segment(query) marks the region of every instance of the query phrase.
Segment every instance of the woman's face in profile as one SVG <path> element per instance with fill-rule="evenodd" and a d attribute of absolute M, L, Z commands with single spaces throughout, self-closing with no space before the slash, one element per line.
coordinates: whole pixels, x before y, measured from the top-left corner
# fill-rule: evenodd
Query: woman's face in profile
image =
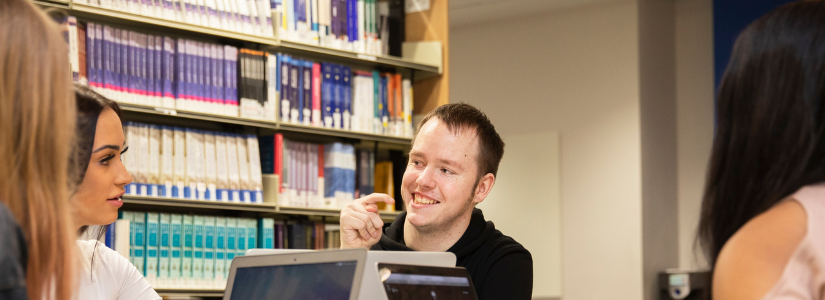
<path fill-rule="evenodd" d="M 126 150 L 121 122 L 116 113 L 111 108 L 106 108 L 99 114 L 90 161 L 84 177 L 76 192 L 71 199 L 75 221 L 79 225 L 103 225 L 113 223 L 117 218 L 119 209 L 123 204 L 121 197 L 124 193 L 124 187 L 132 181 L 132 179 L 121 160 L 121 156 Z"/>

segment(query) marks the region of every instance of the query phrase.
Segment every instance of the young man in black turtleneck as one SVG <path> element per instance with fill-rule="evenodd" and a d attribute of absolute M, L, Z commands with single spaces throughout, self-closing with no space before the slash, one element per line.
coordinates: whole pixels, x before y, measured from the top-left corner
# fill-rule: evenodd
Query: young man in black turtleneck
<path fill-rule="evenodd" d="M 401 192 L 406 209 L 386 229 L 379 216 L 376 202 L 392 204 L 394 200 L 386 194 L 372 194 L 350 203 L 341 211 L 342 248 L 368 248 L 372 250 L 433 251 L 447 251 L 457 256 L 457 266 L 465 267 L 470 274 L 479 299 L 530 299 L 532 295 L 533 274 L 531 254 L 519 243 L 495 229 L 492 221 L 485 221 L 481 210 L 474 207 L 487 197 L 495 182 L 497 170 L 504 152 L 504 143 L 485 114 L 472 106 L 464 103 L 444 105 L 429 113 L 420 123 L 413 141 L 408 164 L 402 181 Z"/>

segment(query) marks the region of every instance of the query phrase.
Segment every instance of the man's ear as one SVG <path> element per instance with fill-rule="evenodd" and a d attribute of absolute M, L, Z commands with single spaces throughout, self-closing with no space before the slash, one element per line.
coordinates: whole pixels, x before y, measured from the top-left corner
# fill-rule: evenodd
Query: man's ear
<path fill-rule="evenodd" d="M 474 192 L 473 203 L 478 204 L 484 201 L 489 193 L 492 189 L 495 183 L 495 177 L 492 173 L 488 173 L 482 177 L 475 188 Z"/>

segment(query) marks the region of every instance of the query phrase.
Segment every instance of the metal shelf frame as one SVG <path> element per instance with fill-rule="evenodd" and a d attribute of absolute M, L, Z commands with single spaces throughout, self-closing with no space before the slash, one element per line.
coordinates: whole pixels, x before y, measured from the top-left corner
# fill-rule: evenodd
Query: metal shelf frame
<path fill-rule="evenodd" d="M 267 129 L 284 132 L 301 133 L 323 136 L 329 136 L 378 142 L 402 145 L 410 145 L 412 139 L 403 137 L 398 137 L 342 130 L 292 124 L 287 123 L 217 115 L 187 111 L 153 107 L 119 102 L 120 110 L 153 115 L 170 116 L 181 118 L 206 121 L 227 124 L 231 124 L 247 126 L 255 128 Z"/>
<path fill-rule="evenodd" d="M 268 214 L 299 215 L 325 217 L 340 217 L 340 209 L 313 208 L 279 206 L 271 203 L 254 204 L 246 203 L 218 202 L 214 201 L 184 199 L 160 197 L 139 196 L 125 195 L 121 198 L 125 204 L 130 205 L 188 208 L 205 210 L 255 212 Z M 394 220 L 401 212 L 396 212 L 380 211 L 381 218 L 385 220 Z"/>
<path fill-rule="evenodd" d="M 274 213 L 278 211 L 276 205 L 266 203 L 260 204 L 221 202 L 201 200 L 181 199 L 160 197 L 138 196 L 124 195 L 122 199 L 125 204 L 167 207 L 179 207 L 228 211 L 245 211 L 267 213 Z"/>

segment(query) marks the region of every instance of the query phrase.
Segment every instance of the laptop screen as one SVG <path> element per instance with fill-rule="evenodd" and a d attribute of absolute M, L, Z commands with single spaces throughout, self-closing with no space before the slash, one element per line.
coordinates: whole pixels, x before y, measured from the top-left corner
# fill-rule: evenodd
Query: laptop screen
<path fill-rule="evenodd" d="M 230 299 L 262 300 L 267 299 L 340 299 L 349 300 L 358 261 L 344 261 L 338 262 L 291 265 L 284 265 L 238 268 L 236 271 Z"/>
<path fill-rule="evenodd" d="M 432 267 L 406 265 L 384 264 L 379 263 L 378 267 L 388 299 L 392 300 L 411 299 L 452 299 L 460 300 L 464 299 L 473 300 L 477 299 L 473 285 L 466 270 L 462 268 Z"/>

